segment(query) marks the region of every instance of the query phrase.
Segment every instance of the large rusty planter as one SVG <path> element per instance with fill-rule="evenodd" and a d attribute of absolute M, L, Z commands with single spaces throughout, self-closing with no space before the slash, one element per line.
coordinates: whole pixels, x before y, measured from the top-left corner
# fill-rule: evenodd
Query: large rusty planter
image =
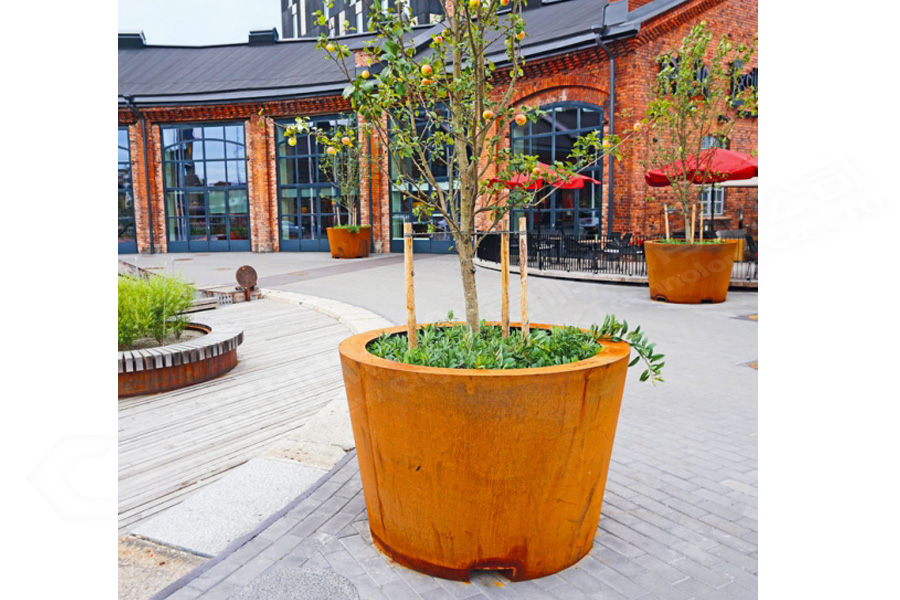
<path fill-rule="evenodd" d="M 410 365 L 378 358 L 367 351 L 365 346 L 383 332 L 379 330 L 356 335 L 344 341 L 339 348 L 372 539 L 379 549 L 401 565 L 432 575 L 466 582 L 473 569 L 505 571 L 512 580 L 526 580 L 555 573 L 577 562 L 590 551 L 597 528 L 624 385 L 630 347 L 624 343 L 606 343 L 598 356 L 568 365 L 528 369 L 492 370 L 443 369 Z M 383 330 L 389 333 L 406 332 L 403 326 Z"/>
<path fill-rule="evenodd" d="M 371 227 L 360 227 L 358 232 L 355 233 L 346 228 L 326 228 L 330 251 L 333 258 L 359 258 L 369 256 L 369 248 L 372 230 Z"/>
<path fill-rule="evenodd" d="M 644 242 L 644 250 L 647 267 L 651 299 L 674 303 L 694 304 L 707 302 L 716 303 L 725 301 L 730 282 L 737 241 L 727 240 L 714 244 L 669 244 L 659 240 Z"/>

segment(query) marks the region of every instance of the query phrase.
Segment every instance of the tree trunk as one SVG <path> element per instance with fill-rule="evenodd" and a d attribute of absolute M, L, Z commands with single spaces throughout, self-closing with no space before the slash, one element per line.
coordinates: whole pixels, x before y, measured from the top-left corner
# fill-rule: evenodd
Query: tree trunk
<path fill-rule="evenodd" d="M 471 331 L 475 333 L 479 332 L 480 324 L 475 274 L 475 267 L 473 259 L 473 252 L 472 241 L 467 237 L 460 234 L 460 238 L 466 237 L 463 239 L 455 239 L 456 243 L 463 286 L 467 324 Z"/>

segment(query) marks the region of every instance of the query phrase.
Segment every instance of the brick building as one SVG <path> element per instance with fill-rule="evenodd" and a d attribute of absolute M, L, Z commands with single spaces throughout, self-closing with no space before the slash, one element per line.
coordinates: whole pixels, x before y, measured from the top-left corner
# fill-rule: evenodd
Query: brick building
<path fill-rule="evenodd" d="M 140 34 L 119 34 L 119 252 L 270 251 L 327 251 L 325 229 L 335 221 L 334 187 L 322 179 L 316 167 L 318 148 L 309 139 L 289 148 L 275 125 L 258 126 L 258 111 L 288 123 L 296 116 L 306 116 L 327 127 L 343 119 L 355 119 L 341 93 L 346 82 L 334 62 L 324 60 L 311 39 L 278 40 L 274 31 L 251 33 L 248 43 L 205 47 L 149 46 Z M 677 45 L 692 25 L 704 19 L 716 37 L 727 34 L 735 41 L 749 41 L 757 32 L 757 0 L 561 0 L 531 3 L 525 15 L 529 36 L 521 47 L 528 63 L 513 102 L 543 109 L 548 113 L 539 122 L 510 130 L 510 143 L 548 162 L 560 157 L 578 134 L 597 129 L 619 133 L 632 125 L 616 118 L 624 109 L 639 117 L 644 111 L 648 86 L 657 73 L 656 55 Z M 578 190 L 561 190 L 539 207 L 526 212 L 530 229 L 584 233 L 631 232 L 654 235 L 662 231 L 660 205 L 644 201 L 649 194 L 661 199 L 666 193 L 646 186 L 639 161 L 633 156 L 594 167 L 587 173 L 599 182 Z M 375 171 L 362 177 L 360 200 L 361 222 L 373 225 L 374 251 L 396 251 L 400 246 L 400 223 L 413 217 L 410 208 L 392 197 L 386 181 Z M 756 189 L 729 188 L 707 197 L 711 230 L 757 227 Z M 729 141 L 730 149 L 749 153 L 757 148 L 757 119 L 742 118 Z M 448 252 L 450 242 L 438 233 L 423 241 L 420 251 Z M 424 25 L 417 37 L 426 40 L 442 26 Z M 755 64 L 744 68 L 756 78 Z"/>

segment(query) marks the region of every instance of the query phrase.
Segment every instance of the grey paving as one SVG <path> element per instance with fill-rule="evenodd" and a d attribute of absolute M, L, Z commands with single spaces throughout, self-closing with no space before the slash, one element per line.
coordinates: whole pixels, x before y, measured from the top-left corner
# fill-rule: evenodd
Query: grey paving
<path fill-rule="evenodd" d="M 502 597 L 520 599 L 733 599 L 757 597 L 758 549 L 757 392 L 758 372 L 747 365 L 757 359 L 757 321 L 745 318 L 758 312 L 756 292 L 730 292 L 725 304 L 686 306 L 652 303 L 646 288 L 533 278 L 528 280 L 531 321 L 588 325 L 609 312 L 641 326 L 666 356 L 665 383 L 657 387 L 638 383 L 638 371 L 629 373 L 600 522 L 590 554 L 576 565 L 557 574 L 532 581 L 512 583 L 495 575 L 478 575 L 469 585 L 432 578 L 395 565 L 372 547 L 355 458 L 341 463 L 308 493 L 246 542 L 214 558 L 211 566 L 188 575 L 159 598 L 237 598 L 245 587 L 279 569 L 315 569 L 333 572 L 350 580 L 362 599 L 477 599 Z M 341 272 L 342 267 L 319 256 L 251 255 L 211 256 L 215 262 L 204 268 L 204 257 L 188 255 L 192 260 L 172 264 L 190 266 L 191 273 L 209 275 L 229 260 L 234 268 L 248 263 L 271 279 L 278 291 L 312 295 L 360 306 L 396 322 L 405 321 L 402 265 L 382 257 L 371 260 L 370 268 Z M 442 318 L 450 308 L 463 315 L 455 257 L 419 256 L 416 262 L 416 298 L 420 321 Z M 491 319 L 499 317 L 499 274 L 479 269 L 477 277 L 483 317 Z M 306 280 L 290 273 L 310 273 L 321 267 L 330 269 Z M 511 287 L 513 315 L 518 308 L 518 286 Z"/>
<path fill-rule="evenodd" d="M 232 542 L 252 530 L 261 522 L 306 490 L 327 472 L 323 469 L 291 461 L 255 458 L 230 471 L 228 475 L 205 487 L 179 504 L 138 526 L 133 533 L 141 537 L 173 547 L 183 549 L 199 556 L 211 557 L 223 551 Z"/>

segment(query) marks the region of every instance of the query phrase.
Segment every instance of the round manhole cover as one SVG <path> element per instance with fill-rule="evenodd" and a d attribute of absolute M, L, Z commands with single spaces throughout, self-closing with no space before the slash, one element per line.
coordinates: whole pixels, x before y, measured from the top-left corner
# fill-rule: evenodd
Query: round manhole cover
<path fill-rule="evenodd" d="M 236 279 L 240 286 L 247 289 L 253 288 L 257 282 L 257 274 L 254 268 L 246 265 L 239 268 L 236 273 Z"/>

